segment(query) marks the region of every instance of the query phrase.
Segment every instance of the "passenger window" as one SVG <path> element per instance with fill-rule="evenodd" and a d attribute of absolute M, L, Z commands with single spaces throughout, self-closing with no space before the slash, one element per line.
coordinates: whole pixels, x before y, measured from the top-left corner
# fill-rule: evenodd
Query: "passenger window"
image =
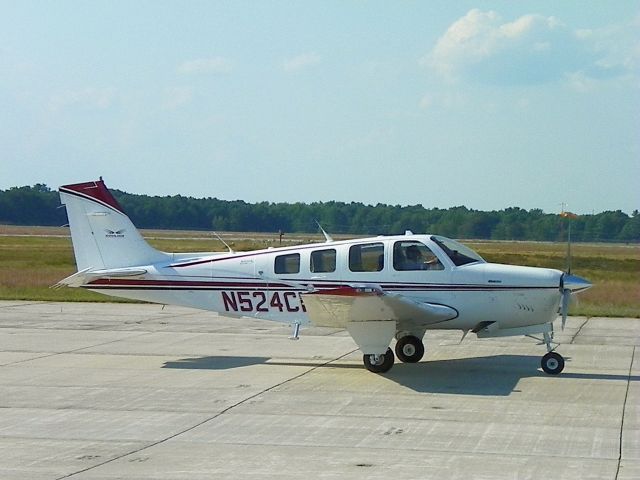
<path fill-rule="evenodd" d="M 300 254 L 295 254 L 281 255 L 276 257 L 275 260 L 274 270 L 276 274 L 292 274 L 299 273 L 300 269 Z"/>
<path fill-rule="evenodd" d="M 371 244 L 353 245 L 349 250 L 349 269 L 354 272 L 370 272 L 381 271 L 384 267 L 384 245 L 381 243 L 369 243 Z"/>
<path fill-rule="evenodd" d="M 443 270 L 444 266 L 427 246 L 418 241 L 399 241 L 394 243 L 393 256 L 393 265 L 395 270 L 402 271 L 427 270 Z"/>
<path fill-rule="evenodd" d="M 312 251 L 310 258 L 310 271 L 314 273 L 333 272 L 336 270 L 336 249 L 325 249 L 325 250 Z"/>

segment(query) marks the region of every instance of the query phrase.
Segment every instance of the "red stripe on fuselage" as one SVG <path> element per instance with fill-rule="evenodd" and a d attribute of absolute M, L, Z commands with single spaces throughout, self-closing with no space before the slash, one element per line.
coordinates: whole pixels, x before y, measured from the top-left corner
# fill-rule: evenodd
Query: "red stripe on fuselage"
<path fill-rule="evenodd" d="M 290 285 L 281 283 L 266 283 L 262 282 L 258 283 L 248 282 L 217 282 L 197 281 L 153 280 L 126 279 L 97 279 L 89 283 L 88 286 L 116 286 L 129 287 L 133 286 L 142 287 L 205 287 L 214 289 L 219 288 L 243 289 L 258 288 L 264 289 L 267 288 L 273 289 L 278 288 L 291 290 L 295 288 Z"/>
<path fill-rule="evenodd" d="M 83 286 L 87 288 L 121 288 L 126 289 L 130 288 L 169 289 L 201 289 L 220 290 L 225 289 L 230 290 L 245 289 L 264 290 L 304 290 L 298 286 L 285 283 L 228 281 L 161 280 L 108 278 L 94 280 Z M 383 291 L 400 291 L 407 292 L 430 291 L 503 291 L 528 290 L 543 290 L 554 289 L 558 287 L 518 286 L 510 286 L 450 284 L 385 284 L 381 285 L 370 282 L 358 282 L 362 283 L 371 283 L 372 288 L 379 286 Z M 344 296 L 371 295 L 380 294 L 375 291 L 365 291 L 343 283 L 322 283 L 306 282 L 302 280 L 296 280 L 296 283 L 319 290 L 323 293 Z"/>

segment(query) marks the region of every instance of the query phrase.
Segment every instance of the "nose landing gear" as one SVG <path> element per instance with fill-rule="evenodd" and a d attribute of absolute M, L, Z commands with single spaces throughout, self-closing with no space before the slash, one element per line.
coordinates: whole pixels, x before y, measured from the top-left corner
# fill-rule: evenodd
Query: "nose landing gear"
<path fill-rule="evenodd" d="M 390 370 L 394 363 L 394 355 L 392 350 L 389 347 L 384 354 L 363 354 L 363 362 L 366 369 L 374 373 L 384 373 Z"/>
<path fill-rule="evenodd" d="M 551 342 L 551 336 L 545 332 L 544 335 L 544 341 L 547 347 L 548 353 L 543 356 L 541 360 L 541 367 L 545 373 L 552 375 L 556 375 L 562 372 L 564 368 L 565 364 L 564 358 L 556 352 L 552 351 Z"/>
<path fill-rule="evenodd" d="M 546 374 L 556 375 L 562 372 L 565 364 L 564 359 L 561 355 L 555 352 L 549 352 L 542 357 L 541 362 L 541 367 Z"/>

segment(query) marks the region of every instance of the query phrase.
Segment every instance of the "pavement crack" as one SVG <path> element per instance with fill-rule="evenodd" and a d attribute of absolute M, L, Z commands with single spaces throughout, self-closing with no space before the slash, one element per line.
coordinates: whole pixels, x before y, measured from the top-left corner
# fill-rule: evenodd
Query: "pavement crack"
<path fill-rule="evenodd" d="M 617 480 L 619 475 L 621 465 L 623 449 L 623 444 L 624 422 L 625 417 L 626 409 L 630 386 L 631 378 L 636 348 L 634 345 L 633 349 L 630 363 L 626 389 L 621 418 L 619 438 L 619 455 L 617 464 L 616 473 L 614 478 Z"/>
<path fill-rule="evenodd" d="M 296 380 L 316 370 L 349 356 L 359 349 L 354 349 L 346 353 L 323 363 L 315 365 L 301 373 L 262 390 L 246 398 L 191 426 L 162 439 L 148 444 L 94 465 L 85 468 L 56 478 L 56 480 L 63 480 L 108 464 L 131 455 L 137 454 L 143 451 L 166 442 L 195 429 L 216 419 L 237 407 L 242 405 L 266 393 L 276 389 L 286 384 Z"/>
<path fill-rule="evenodd" d="M 590 321 L 591 317 L 587 317 L 577 330 L 576 332 L 571 339 L 570 344 L 573 344 L 577 337 L 581 332 L 581 331 L 586 324 Z"/>

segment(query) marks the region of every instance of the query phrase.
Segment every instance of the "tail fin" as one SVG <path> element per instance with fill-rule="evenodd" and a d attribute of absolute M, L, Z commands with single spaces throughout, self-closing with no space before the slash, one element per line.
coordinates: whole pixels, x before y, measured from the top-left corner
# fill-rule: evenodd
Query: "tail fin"
<path fill-rule="evenodd" d="M 168 259 L 168 255 L 153 248 L 145 241 L 101 179 L 97 181 L 61 186 L 59 190 L 62 203 L 66 205 L 77 267 L 79 271 L 88 270 L 120 268 L 134 266 L 147 265 Z"/>

